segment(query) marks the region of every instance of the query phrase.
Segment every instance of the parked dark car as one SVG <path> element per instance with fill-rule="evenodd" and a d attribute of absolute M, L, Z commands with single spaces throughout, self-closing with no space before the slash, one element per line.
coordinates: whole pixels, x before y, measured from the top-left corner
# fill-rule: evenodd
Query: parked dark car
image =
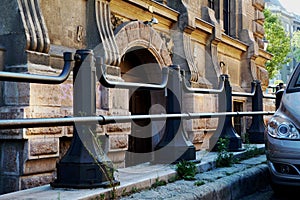
<path fill-rule="evenodd" d="M 287 188 L 293 186 L 300 186 L 300 64 L 298 64 L 291 77 L 281 97 L 281 102 L 279 107 L 269 121 L 265 133 L 265 146 L 268 166 L 270 171 L 271 179 L 271 186 L 275 192 L 281 192 L 282 188 Z"/>

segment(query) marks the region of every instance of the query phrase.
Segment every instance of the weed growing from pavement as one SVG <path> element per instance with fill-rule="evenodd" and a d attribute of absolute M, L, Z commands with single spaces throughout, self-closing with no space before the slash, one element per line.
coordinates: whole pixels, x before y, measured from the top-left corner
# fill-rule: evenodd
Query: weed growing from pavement
<path fill-rule="evenodd" d="M 187 161 L 183 160 L 176 164 L 176 170 L 178 178 L 181 178 L 185 180 L 195 180 L 195 176 L 197 172 L 197 169 L 196 164 L 190 161 Z"/>
<path fill-rule="evenodd" d="M 138 188 L 134 187 L 132 187 L 131 192 L 132 193 L 136 193 L 140 190 Z"/>
<path fill-rule="evenodd" d="M 105 194 L 100 194 L 100 199 L 103 200 L 105 199 Z"/>
<path fill-rule="evenodd" d="M 219 138 L 218 142 L 217 143 L 217 150 L 218 152 L 216 160 L 216 167 L 228 167 L 233 166 L 231 165 L 235 163 L 235 159 L 234 156 L 232 152 L 228 152 L 229 139 L 227 138 Z"/>
<path fill-rule="evenodd" d="M 97 155 L 94 155 L 89 149 L 85 141 L 83 141 L 83 143 L 86 149 L 94 160 L 97 165 L 105 177 L 109 182 L 109 187 L 113 188 L 112 189 L 110 192 L 110 199 L 115 200 L 113 199 L 117 199 L 117 195 L 116 186 L 120 184 L 114 180 L 114 172 L 116 172 L 118 170 L 112 166 L 114 165 L 109 161 L 107 161 L 107 158 L 105 153 L 102 148 L 102 143 L 100 137 L 98 137 L 96 133 L 95 133 L 90 129 L 89 128 L 89 132 L 90 134 L 92 139 L 92 143 L 95 147 L 95 148 Z M 105 194 L 100 194 L 100 198 L 101 200 L 104 196 L 105 198 Z M 99 163 L 98 158 L 100 157 L 102 163 L 103 164 Z"/>
<path fill-rule="evenodd" d="M 250 144 L 249 139 L 249 137 L 247 133 L 245 136 L 245 145 L 244 145 L 246 150 L 243 156 L 243 159 L 246 159 L 258 156 L 259 155 L 264 154 L 264 149 L 260 149 L 255 146 Z"/>
<path fill-rule="evenodd" d="M 205 182 L 203 181 L 197 180 L 199 181 L 195 181 L 194 184 L 196 186 L 200 186 L 205 184 Z"/>
<path fill-rule="evenodd" d="M 156 188 L 160 186 L 163 186 L 167 184 L 167 182 L 163 180 L 159 180 L 159 178 L 156 178 L 155 183 L 154 182 L 151 186 L 152 188 Z"/>
<path fill-rule="evenodd" d="M 246 159 L 258 156 L 259 155 L 264 154 L 264 149 L 260 149 L 255 146 L 247 145 L 246 144 L 246 149 L 245 153 L 243 157 L 243 159 Z"/>
<path fill-rule="evenodd" d="M 125 187 L 122 191 L 121 197 L 122 196 L 126 196 L 127 194 L 126 188 Z"/>

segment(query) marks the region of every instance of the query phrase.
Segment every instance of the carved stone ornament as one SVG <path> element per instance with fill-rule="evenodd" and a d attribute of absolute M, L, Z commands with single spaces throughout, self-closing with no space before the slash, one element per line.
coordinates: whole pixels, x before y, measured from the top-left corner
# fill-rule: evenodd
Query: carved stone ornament
<path fill-rule="evenodd" d="M 119 53 L 119 51 L 115 41 L 114 33 L 113 33 L 111 21 L 111 15 L 109 1 L 103 0 L 95 0 L 95 5 L 96 21 L 99 34 L 100 38 L 100 44 L 98 50 L 100 50 L 100 55 L 103 59 L 103 63 L 109 65 L 118 66 L 120 62 Z"/>
<path fill-rule="evenodd" d="M 26 50 L 36 51 L 37 52 L 48 53 L 50 48 L 50 40 L 48 35 L 48 31 L 41 11 L 40 6 L 39 0 L 18 0 L 18 4 L 22 21 L 23 23 L 24 28 L 27 42 L 27 45 Z"/>

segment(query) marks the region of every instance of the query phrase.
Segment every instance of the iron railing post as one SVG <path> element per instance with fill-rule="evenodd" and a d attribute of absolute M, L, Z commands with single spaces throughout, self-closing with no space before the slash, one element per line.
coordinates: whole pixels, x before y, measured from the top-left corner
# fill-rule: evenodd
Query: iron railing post
<path fill-rule="evenodd" d="M 228 151 L 239 151 L 243 150 L 242 145 L 242 141 L 240 137 L 237 133 L 233 126 L 232 121 L 232 116 L 225 116 L 224 123 L 220 123 L 219 121 L 218 126 L 216 132 L 218 136 L 219 134 L 219 138 L 227 138 L 229 141 L 228 147 Z M 227 112 L 232 112 L 232 89 L 230 85 L 229 78 L 228 74 L 223 74 L 224 80 L 224 92 L 220 93 L 218 98 L 219 104 L 219 110 L 221 113 L 224 109 Z M 212 150 L 217 152 L 218 148 L 218 144 L 216 143 Z M 220 122 L 221 118 L 219 118 Z"/>
<path fill-rule="evenodd" d="M 171 119 L 167 118 L 166 123 L 166 127 L 165 132 L 162 138 L 155 148 L 154 157 L 154 163 L 175 163 L 181 160 L 195 160 L 196 157 L 194 145 L 188 140 L 187 135 L 184 129 L 183 124 L 183 119 L 180 117 L 176 118 Z M 180 71 L 180 67 L 176 65 L 173 65 L 169 67 L 170 69 L 169 76 L 167 88 L 167 107 L 166 109 L 168 114 L 181 114 L 182 110 L 182 81 Z"/>
<path fill-rule="evenodd" d="M 113 172 L 111 162 L 106 159 L 105 155 L 99 155 L 101 145 L 95 143 L 96 139 L 93 131 L 95 131 L 96 123 L 95 124 L 77 123 L 73 124 L 73 140 L 66 154 L 57 164 L 57 179 L 50 185 L 54 187 L 81 188 L 108 187 L 119 183 L 113 179 Z M 75 117 L 84 116 L 96 116 L 96 100 L 95 96 L 96 78 L 96 71 L 93 54 L 93 50 L 76 50 L 76 59 L 75 66 L 73 70 L 73 113 Z"/>
<path fill-rule="evenodd" d="M 266 127 L 264 123 L 263 115 L 256 115 L 252 117 L 252 123 L 250 127 L 247 132 L 248 134 L 248 138 L 250 143 L 263 144 L 264 142 L 264 132 Z M 263 111 L 263 95 L 261 87 L 261 83 L 259 80 L 255 80 L 256 86 L 256 91 L 253 97 L 252 98 L 252 111 Z"/>

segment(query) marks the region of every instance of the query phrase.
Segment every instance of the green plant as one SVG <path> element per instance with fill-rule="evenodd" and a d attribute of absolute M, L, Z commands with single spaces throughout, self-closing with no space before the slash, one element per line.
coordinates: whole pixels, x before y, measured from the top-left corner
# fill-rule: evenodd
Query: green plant
<path fill-rule="evenodd" d="M 268 9 L 264 9 L 263 13 L 265 18 L 264 22 L 265 38 L 268 42 L 267 51 L 272 54 L 272 59 L 267 61 L 265 65 L 268 72 L 269 78 L 270 79 L 274 78 L 279 71 L 283 66 L 291 61 L 291 59 L 288 55 L 294 52 L 292 52 L 291 44 L 295 44 L 296 43 L 292 42 L 289 36 L 290 33 L 285 31 L 285 28 L 281 21 L 280 21 L 279 17 L 280 16 L 273 13 Z M 298 46 L 292 45 L 296 48 Z"/>
<path fill-rule="evenodd" d="M 155 183 L 152 184 L 151 187 L 156 188 L 160 186 L 163 186 L 167 184 L 166 181 L 162 180 L 159 180 L 157 177 Z"/>
<path fill-rule="evenodd" d="M 255 146 L 254 146 L 248 145 L 250 146 L 246 146 L 246 151 L 244 155 L 244 159 L 255 157 L 264 153 L 264 150 L 262 149 L 260 149 Z"/>
<path fill-rule="evenodd" d="M 200 186 L 205 184 L 205 182 L 203 181 L 197 181 L 193 184 L 196 186 Z"/>
<path fill-rule="evenodd" d="M 251 145 L 249 139 L 249 134 L 247 134 L 249 133 L 245 134 L 245 144 L 244 146 L 246 150 L 244 154 L 243 159 L 252 158 L 250 157 L 255 157 L 264 153 L 265 151 L 264 149 L 260 149 L 255 146 L 256 145 Z"/>
<path fill-rule="evenodd" d="M 139 191 L 136 187 L 132 187 L 131 192 L 132 193 L 137 193 Z"/>
<path fill-rule="evenodd" d="M 116 186 L 120 183 L 114 179 L 114 172 L 118 171 L 114 168 L 114 167 L 112 163 L 108 158 L 104 152 L 102 148 L 102 143 L 100 137 L 89 128 L 88 131 L 90 133 L 90 137 L 86 137 L 91 140 L 89 141 L 82 141 L 86 149 L 94 160 L 97 165 L 109 183 L 108 187 L 111 187 L 112 189 L 110 192 L 110 199 L 117 199 L 117 193 Z M 90 149 L 88 143 L 94 147 L 95 148 Z M 86 133 L 85 129 L 84 128 L 82 133 L 84 134 Z M 101 162 L 100 164 L 99 160 L 100 158 Z"/>
<path fill-rule="evenodd" d="M 125 187 L 122 191 L 121 197 L 122 196 L 126 196 L 127 194 L 126 188 Z"/>
<path fill-rule="evenodd" d="M 187 161 L 183 160 L 176 164 L 176 170 L 178 177 L 187 180 L 192 180 L 196 179 L 193 177 L 196 175 L 197 171 L 197 169 L 196 164 L 190 161 Z"/>
<path fill-rule="evenodd" d="M 103 200 L 105 199 L 105 194 L 100 194 L 100 199 Z"/>
<path fill-rule="evenodd" d="M 228 167 L 232 166 L 232 165 L 235 161 L 233 154 L 234 153 L 228 152 L 229 139 L 227 138 L 219 138 L 218 142 L 217 143 L 217 150 L 218 152 L 216 160 L 216 167 Z"/>

